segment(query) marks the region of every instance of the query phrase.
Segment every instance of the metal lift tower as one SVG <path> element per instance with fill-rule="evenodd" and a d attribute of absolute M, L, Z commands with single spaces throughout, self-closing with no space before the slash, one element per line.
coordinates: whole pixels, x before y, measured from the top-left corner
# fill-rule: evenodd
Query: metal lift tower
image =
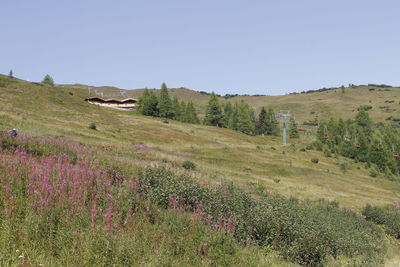
<path fill-rule="evenodd" d="M 281 110 L 277 115 L 278 118 L 282 117 L 283 119 L 283 137 L 282 139 L 283 145 L 286 145 L 286 122 L 287 118 L 291 116 L 290 111 L 288 110 Z"/>

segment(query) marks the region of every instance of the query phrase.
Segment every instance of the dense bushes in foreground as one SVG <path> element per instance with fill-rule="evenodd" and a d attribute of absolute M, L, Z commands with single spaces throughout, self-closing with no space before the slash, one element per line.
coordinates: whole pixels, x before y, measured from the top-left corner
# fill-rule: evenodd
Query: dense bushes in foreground
<path fill-rule="evenodd" d="M 203 264 L 223 265 L 258 264 L 257 259 L 251 257 L 243 258 L 243 248 L 255 250 L 245 244 L 254 243 L 277 251 L 288 260 L 308 266 L 321 266 L 333 258 L 349 258 L 355 266 L 375 266 L 383 261 L 385 250 L 382 231 L 375 225 L 350 211 L 339 208 L 335 203 L 300 201 L 263 193 L 257 201 L 242 190 L 232 185 L 223 185 L 217 188 L 204 186 L 194 181 L 187 172 L 180 174 L 162 167 L 150 167 L 142 170 L 138 177 L 129 177 L 118 171 L 113 171 L 96 160 L 87 149 L 54 140 L 50 143 L 62 153 L 47 153 L 48 144 L 42 139 L 19 137 L 12 139 L 4 137 L 0 147 L 0 238 L 0 261 L 2 265 L 43 263 L 57 265 L 108 265 L 113 264 L 124 266 L 136 264 L 199 265 Z M 30 144 L 26 146 L 36 149 L 26 150 L 20 144 Z"/>
<path fill-rule="evenodd" d="M 288 200 L 279 196 L 265 194 L 258 202 L 241 190 L 231 185 L 213 189 L 201 186 L 185 176 L 179 176 L 164 168 L 147 168 L 141 176 L 147 196 L 153 201 L 165 207 L 174 205 L 199 215 L 205 223 L 218 228 L 224 227 L 239 240 L 253 239 L 263 246 L 271 246 L 281 252 L 287 259 L 308 266 L 316 266 L 323 265 L 329 258 L 343 256 L 357 258 L 354 264 L 376 266 L 382 261 L 385 249 L 382 232 L 373 224 L 365 220 L 351 211 L 339 208 L 337 204 L 323 201 L 318 202 L 300 201 L 293 199 Z"/>
<path fill-rule="evenodd" d="M 373 222 L 377 224 L 383 225 L 386 232 L 390 235 L 397 239 L 400 239 L 400 207 L 391 206 L 385 207 L 379 207 L 368 205 L 366 205 L 361 213 L 366 217 L 366 219 Z"/>

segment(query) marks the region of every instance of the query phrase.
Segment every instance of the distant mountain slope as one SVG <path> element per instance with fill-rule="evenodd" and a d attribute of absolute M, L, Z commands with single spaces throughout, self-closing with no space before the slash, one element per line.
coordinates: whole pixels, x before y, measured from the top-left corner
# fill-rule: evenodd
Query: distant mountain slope
<path fill-rule="evenodd" d="M 243 100 L 248 103 L 258 112 L 262 106 L 271 107 L 276 111 L 283 110 L 290 110 L 301 124 L 307 121 L 318 119 L 328 119 L 332 117 L 352 118 L 359 107 L 363 105 L 368 106 L 370 115 L 375 121 L 388 121 L 398 124 L 395 120 L 400 120 L 400 88 L 396 87 L 390 87 L 384 88 L 373 86 L 359 86 L 355 87 L 346 87 L 343 93 L 341 88 L 318 92 L 293 94 L 274 96 L 237 96 L 227 99 L 220 97 L 221 102 L 236 102 Z M 171 95 L 175 95 L 181 100 L 194 102 L 197 110 L 200 114 L 204 114 L 209 95 L 185 88 L 172 88 L 170 91 Z M 132 97 L 139 98 L 144 89 L 125 90 L 114 87 L 93 87 L 85 85 L 70 85 L 74 87 L 86 89 L 90 87 L 92 94 L 96 90 L 107 95 L 118 95 L 119 91 L 124 91 L 128 97 Z"/>

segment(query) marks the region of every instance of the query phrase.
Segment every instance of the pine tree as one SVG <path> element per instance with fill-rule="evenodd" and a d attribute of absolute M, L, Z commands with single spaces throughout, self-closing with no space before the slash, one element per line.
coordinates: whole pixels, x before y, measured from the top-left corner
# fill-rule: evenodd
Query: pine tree
<path fill-rule="evenodd" d="M 229 116 L 228 124 L 228 128 L 233 130 L 237 130 L 238 118 L 238 114 L 239 110 L 238 103 L 235 103 L 232 107 L 232 109 Z"/>
<path fill-rule="evenodd" d="M 269 108 L 267 113 L 266 130 L 266 134 L 272 136 L 279 136 L 280 130 L 279 131 L 279 126 L 275 117 L 275 114 L 272 108 Z"/>
<path fill-rule="evenodd" d="M 289 137 L 292 138 L 300 138 L 300 137 L 296 121 L 291 117 L 289 121 Z"/>
<path fill-rule="evenodd" d="M 186 108 L 185 115 L 186 113 L 186 122 L 190 123 L 194 123 L 195 124 L 199 123 L 199 120 L 197 116 L 195 108 L 192 102 L 188 102 Z"/>
<path fill-rule="evenodd" d="M 157 110 L 158 101 L 157 97 L 153 92 L 148 90 L 149 89 L 145 89 L 143 93 L 139 99 L 138 106 L 139 104 L 138 110 L 142 115 L 151 116 L 158 116 L 158 108 Z"/>
<path fill-rule="evenodd" d="M 149 94 L 149 108 L 151 112 L 151 116 L 158 117 L 159 115 L 158 103 L 158 99 L 156 95 L 153 91 L 150 91 Z"/>
<path fill-rule="evenodd" d="M 266 133 L 267 127 L 267 113 L 264 107 L 263 106 L 259 114 L 258 119 L 256 122 L 256 133 L 259 135 L 263 135 Z"/>
<path fill-rule="evenodd" d="M 150 115 L 148 111 L 149 92 L 149 91 L 147 87 L 139 98 L 138 101 L 138 110 L 140 114 L 149 116 Z"/>
<path fill-rule="evenodd" d="M 355 121 L 356 123 L 360 128 L 363 133 L 364 134 L 368 136 L 372 136 L 373 129 L 372 128 L 373 123 L 369 116 L 368 112 L 364 111 L 365 110 L 360 110 L 357 114 L 355 118 Z"/>
<path fill-rule="evenodd" d="M 172 98 L 171 107 L 172 118 L 178 121 L 181 116 L 181 109 L 179 101 L 177 97 L 175 96 Z"/>
<path fill-rule="evenodd" d="M 14 78 L 12 69 L 11 69 L 8 76 L 11 78 Z"/>
<path fill-rule="evenodd" d="M 231 115 L 233 111 L 233 108 L 231 103 L 230 102 L 226 102 L 223 109 L 223 114 L 221 123 L 222 127 L 227 128 L 229 128 L 229 122 Z"/>
<path fill-rule="evenodd" d="M 387 166 L 391 159 L 390 160 L 390 155 L 388 149 L 386 149 L 382 146 L 381 148 L 381 141 L 375 138 L 372 142 L 371 148 L 368 154 L 368 158 L 365 159 L 365 161 L 368 161 L 373 163 L 377 165 L 380 171 L 386 171 Z"/>
<path fill-rule="evenodd" d="M 237 127 L 236 125 L 237 130 L 246 134 L 250 135 L 254 135 L 255 133 L 254 115 L 254 111 L 249 107 L 249 105 L 242 100 L 238 105 L 238 112 Z"/>
<path fill-rule="evenodd" d="M 183 101 L 181 101 L 180 106 L 180 113 L 181 111 L 180 115 L 179 120 L 183 122 L 187 122 L 188 120 L 188 118 L 186 112 L 187 106 L 185 102 Z"/>
<path fill-rule="evenodd" d="M 43 78 L 42 83 L 47 84 L 53 86 L 54 86 L 54 81 L 52 77 L 48 74 Z"/>
<path fill-rule="evenodd" d="M 167 87 L 165 83 L 163 83 L 161 87 L 158 103 L 158 106 L 159 116 L 165 118 L 171 119 L 173 116 L 172 112 L 171 111 L 171 100 L 169 96 Z"/>
<path fill-rule="evenodd" d="M 206 112 L 204 120 L 204 124 L 209 125 L 222 127 L 222 113 L 220 105 L 218 101 L 218 99 L 214 92 L 212 92 L 206 110 Z"/>

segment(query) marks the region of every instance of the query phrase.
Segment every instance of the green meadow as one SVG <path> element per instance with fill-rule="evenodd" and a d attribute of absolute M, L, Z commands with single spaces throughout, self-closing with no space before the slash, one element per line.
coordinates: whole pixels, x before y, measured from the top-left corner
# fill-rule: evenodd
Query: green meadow
<path fill-rule="evenodd" d="M 276 195 L 287 200 L 295 198 L 301 208 L 309 202 L 316 203 L 321 200 L 332 202 L 359 215 L 365 205 L 381 206 L 390 205 L 400 199 L 400 182 L 379 177 L 370 177 L 366 164 L 342 157 L 325 157 L 322 152 L 304 149 L 315 139 L 315 128 L 306 126 L 299 139 L 288 139 L 288 145 L 282 145 L 281 137 L 261 136 L 249 136 L 236 131 L 210 126 L 183 123 L 171 120 L 167 123 L 162 119 L 143 116 L 134 111 L 121 111 L 88 104 L 84 100 L 89 94 L 86 86 L 80 85 L 52 86 L 25 81 L 0 75 L 0 129 L 4 131 L 13 128 L 26 135 L 47 138 L 55 137 L 94 150 L 100 162 L 120 169 L 134 177 L 140 177 L 144 169 L 160 166 L 173 171 L 177 176 L 186 175 L 195 183 L 206 188 L 217 188 L 222 185 L 230 184 L 242 190 L 256 201 L 263 201 L 263 194 Z M 99 229 L 92 229 L 77 222 L 71 227 L 65 221 L 60 222 L 60 228 L 68 238 L 82 227 L 82 234 L 65 245 L 55 242 L 52 250 L 59 249 L 60 253 L 48 253 L 40 238 L 46 239 L 51 230 L 41 236 L 17 234 L 15 228 L 34 229 L 35 220 L 45 220 L 37 215 L 30 215 L 18 223 L 3 218 L 1 222 L 0 245 L 6 252 L 0 259 L 3 266 L 18 266 L 21 262 L 17 250 L 25 249 L 25 266 L 58 266 L 97 265 L 112 266 L 113 262 L 118 266 L 130 265 L 151 266 L 224 266 L 294 266 L 298 264 L 313 266 L 363 266 L 365 258 L 354 259 L 356 252 L 343 252 L 338 248 L 337 257 L 331 256 L 313 261 L 297 257 L 301 252 L 283 253 L 286 243 L 277 243 L 275 247 L 269 243 L 244 242 L 225 233 L 211 229 L 201 222 L 192 220 L 189 212 L 181 212 L 170 209 L 162 209 L 157 223 L 151 224 L 145 215 L 138 216 L 132 227 L 111 236 Z M 290 109 L 299 122 L 335 117 L 352 118 L 361 104 L 373 106 L 369 112 L 373 121 L 384 122 L 389 116 L 396 117 L 400 108 L 398 96 L 399 87 L 384 89 L 372 85 L 319 92 L 278 96 L 239 96 L 227 99 L 220 98 L 220 102 L 244 100 L 257 110 L 264 106 L 277 110 Z M 186 89 L 170 89 L 171 95 L 176 95 L 180 100 L 193 101 L 199 114 L 203 114 L 209 96 Z M 382 238 L 387 245 L 382 260 L 374 263 L 389 266 L 399 261 L 399 241 L 385 234 Z M 186 160 L 195 164 L 194 170 L 186 170 L 181 166 Z M 142 90 L 127 91 L 127 96 L 138 97 Z M 201 243 L 209 243 L 212 249 L 205 255 Z M 97 89 L 117 93 L 117 88 L 103 87 Z M 151 202 L 155 210 L 163 203 Z M 124 261 L 124 254 L 137 255 Z M 29 237 L 35 246 L 29 250 Z M 341 166 L 344 162 L 348 167 L 345 171 Z M 191 230 L 186 232 L 179 231 L 184 227 Z M 88 128 L 94 122 L 96 129 Z M 319 163 L 311 162 L 318 157 Z M 157 242 L 162 245 L 155 248 Z"/>

